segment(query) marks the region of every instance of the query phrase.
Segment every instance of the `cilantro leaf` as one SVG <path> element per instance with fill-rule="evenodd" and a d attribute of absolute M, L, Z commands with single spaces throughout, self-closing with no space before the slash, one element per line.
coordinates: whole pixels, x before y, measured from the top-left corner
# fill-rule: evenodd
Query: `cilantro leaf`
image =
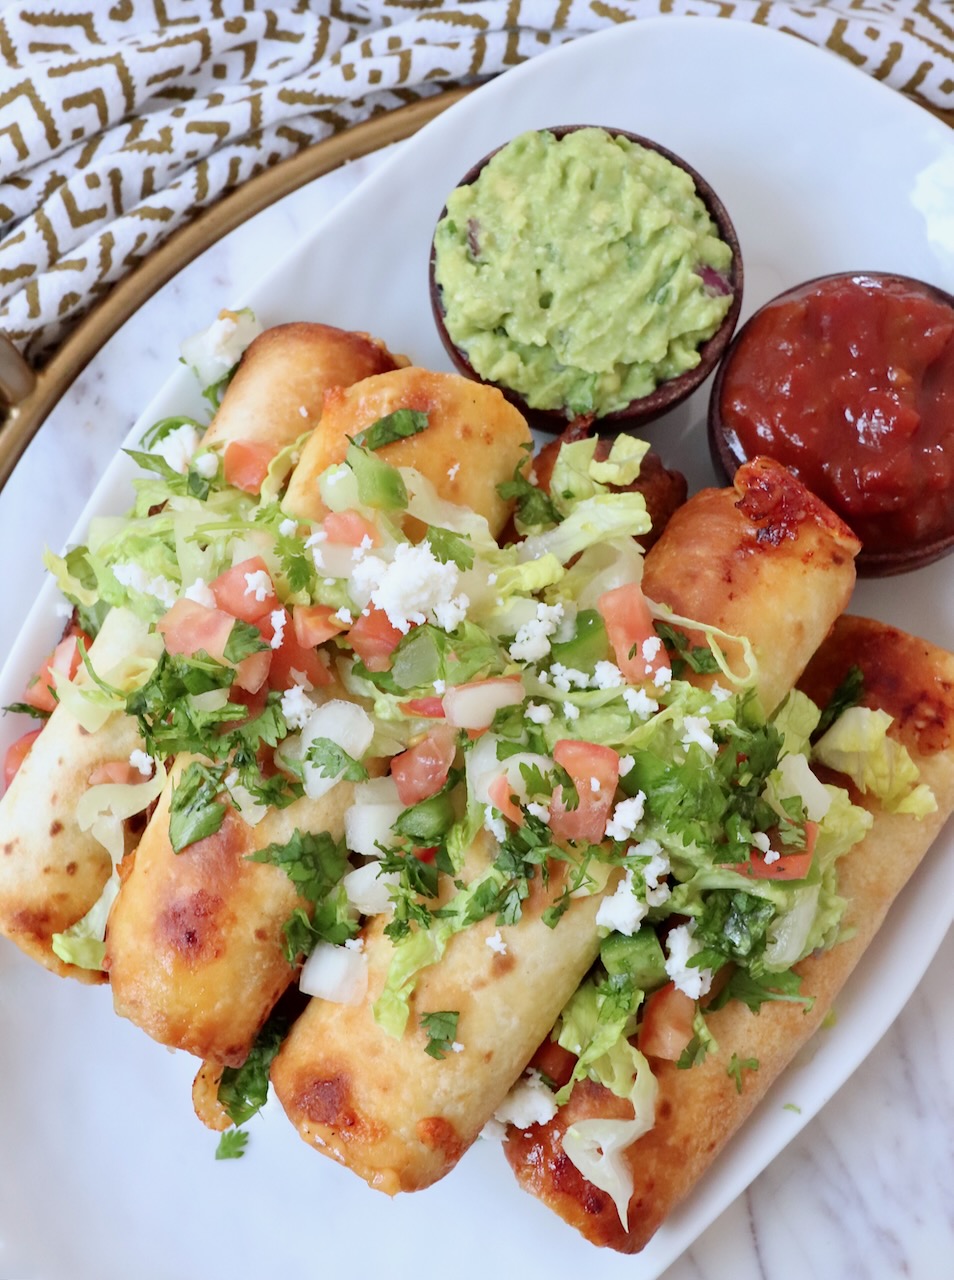
<path fill-rule="evenodd" d="M 224 1067 L 217 1093 L 218 1100 L 236 1125 L 244 1124 L 262 1108 L 268 1096 L 270 1066 L 288 1032 L 289 1024 L 284 1014 L 273 1014 L 262 1029 L 244 1063 L 238 1067 Z"/>
<path fill-rule="evenodd" d="M 50 711 L 38 708 L 24 702 L 17 702 L 6 705 L 1 709 L 6 713 L 24 714 L 35 719 L 44 720 L 48 719 L 51 713 Z"/>
<path fill-rule="evenodd" d="M 326 737 L 316 737 L 311 742 L 307 751 L 307 761 L 318 769 L 320 775 L 326 778 L 333 778 L 356 782 L 366 781 L 369 776 L 368 771 L 363 764 L 355 759 L 336 742 Z"/>
<path fill-rule="evenodd" d="M 233 1128 L 222 1131 L 215 1153 L 215 1160 L 238 1159 L 244 1156 L 249 1136 L 244 1130 Z"/>
<path fill-rule="evenodd" d="M 254 653 L 268 649 L 269 645 L 263 640 L 260 630 L 252 624 L 236 619 L 234 623 L 223 651 L 223 655 L 228 662 L 237 664 Z"/>
<path fill-rule="evenodd" d="M 437 899 L 439 870 L 435 861 L 426 861 L 410 853 L 391 853 L 384 854 L 380 860 L 380 873 L 397 873 L 399 881 L 391 890 L 394 907 L 393 916 L 383 931 L 395 942 L 408 934 L 412 923 L 424 928 L 429 926 L 435 913 L 419 899 Z"/>
<path fill-rule="evenodd" d="M 727 1068 L 727 1075 L 735 1081 L 737 1093 L 742 1095 L 743 1089 L 743 1070 L 756 1071 L 759 1067 L 759 1059 L 753 1058 L 739 1059 L 737 1054 L 733 1053 Z"/>
<path fill-rule="evenodd" d="M 465 572 L 473 566 L 475 555 L 470 538 L 447 529 L 436 526 L 429 526 L 425 541 L 438 561 L 442 563 L 452 562 Z"/>
<path fill-rule="evenodd" d="M 699 674 L 708 674 L 717 673 L 720 669 L 714 654 L 708 646 L 692 646 L 685 635 L 667 623 L 656 620 L 654 624 L 655 630 L 663 641 L 667 650 L 674 657 L 671 666 L 674 677 L 679 678 L 687 667 L 693 672 Z"/>
<path fill-rule="evenodd" d="M 562 517 L 548 495 L 529 481 L 524 473 L 527 458 L 523 458 L 516 466 L 511 480 L 498 483 L 496 487 L 498 495 L 505 501 L 515 500 L 515 521 L 519 532 L 525 533 L 530 530 L 539 529 L 560 524 Z M 532 453 L 532 444 L 525 447 L 526 455 Z"/>
<path fill-rule="evenodd" d="M 864 696 L 864 675 L 858 664 L 853 664 L 834 691 L 822 713 L 818 724 L 810 739 L 814 744 L 844 711 L 861 703 Z"/>
<path fill-rule="evenodd" d="M 455 1041 L 459 1016 L 458 1011 L 437 1011 L 421 1015 L 420 1024 L 429 1038 L 424 1050 L 435 1059 L 443 1060 L 447 1051 Z"/>
<path fill-rule="evenodd" d="M 775 1001 L 802 1003 L 806 1011 L 810 1010 L 814 1002 L 814 997 L 799 995 L 801 978 L 791 970 L 759 976 L 744 968 L 738 968 L 716 997 L 707 1005 L 710 1010 L 719 1009 L 733 999 L 739 999 L 754 1013 L 758 1013 L 763 1003 Z"/>
<path fill-rule="evenodd" d="M 327 832 L 306 832 L 296 829 L 290 839 L 283 844 L 274 842 L 247 855 L 248 860 L 280 867 L 294 884 L 299 895 L 312 903 L 319 903 L 338 882 L 348 868 L 347 851 L 343 840 L 338 842 Z"/>
<path fill-rule="evenodd" d="M 177 854 L 190 845 L 217 832 L 221 827 L 228 806 L 218 798 L 222 791 L 226 766 L 212 766 L 194 760 L 186 767 L 173 790 L 170 805 L 169 836 L 173 850 Z"/>
<path fill-rule="evenodd" d="M 426 429 L 429 424 L 428 412 L 401 408 L 384 416 L 354 436 L 354 443 L 370 450 L 376 450 L 395 441 L 415 435 Z"/>

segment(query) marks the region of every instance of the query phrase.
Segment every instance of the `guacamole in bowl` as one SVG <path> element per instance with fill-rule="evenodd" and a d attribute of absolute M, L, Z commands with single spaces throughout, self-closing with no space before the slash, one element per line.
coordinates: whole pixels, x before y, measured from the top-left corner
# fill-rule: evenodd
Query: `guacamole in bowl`
<path fill-rule="evenodd" d="M 452 192 L 434 234 L 430 264 L 432 305 L 445 346 L 460 371 L 497 385 L 522 408 L 566 420 L 621 418 L 649 421 L 692 392 L 714 367 L 733 332 L 741 306 L 742 264 L 736 235 L 726 212 L 705 181 L 671 152 L 637 135 L 586 126 L 567 126 L 521 134 L 475 166 Z"/>

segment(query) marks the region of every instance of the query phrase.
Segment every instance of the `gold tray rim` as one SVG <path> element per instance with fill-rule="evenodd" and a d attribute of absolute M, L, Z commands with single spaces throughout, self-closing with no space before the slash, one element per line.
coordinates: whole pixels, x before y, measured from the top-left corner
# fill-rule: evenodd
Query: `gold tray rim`
<path fill-rule="evenodd" d="M 0 426 L 0 493 L 26 449 L 60 398 L 102 347 L 141 306 L 195 258 L 252 216 L 308 183 L 350 162 L 407 138 L 473 91 L 476 85 L 449 89 L 381 114 L 323 140 L 270 167 L 245 184 L 226 195 L 178 229 L 128 275 L 114 285 L 99 304 L 87 313 L 34 377 L 32 388 L 15 404 L 8 408 Z"/>

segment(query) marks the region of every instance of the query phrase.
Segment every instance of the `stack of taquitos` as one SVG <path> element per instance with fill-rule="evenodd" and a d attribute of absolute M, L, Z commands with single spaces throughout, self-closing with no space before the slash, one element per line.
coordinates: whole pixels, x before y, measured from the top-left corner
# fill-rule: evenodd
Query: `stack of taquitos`
<path fill-rule="evenodd" d="M 411 1002 L 412 1010 L 451 1009 L 460 1011 L 459 1034 L 466 1051 L 436 1063 L 424 1055 L 421 1030 L 394 1040 L 376 1023 L 373 1008 L 389 967 L 391 944 L 378 921 L 366 932 L 365 947 L 371 964 L 368 1000 L 354 1008 L 339 1008 L 316 998 L 297 1021 L 271 1069 L 276 1093 L 304 1139 L 389 1194 L 425 1187 L 450 1171 L 492 1115 L 596 957 L 600 945 L 595 920 L 603 893 L 575 899 L 554 929 L 542 918 L 559 886 L 526 902 L 520 922 L 507 930 L 507 955 L 489 951 L 485 941 L 494 928 L 489 919 L 453 936 L 440 963 L 424 971 Z M 773 709 L 792 685 L 851 596 L 857 541 L 843 523 L 778 465 L 760 459 L 740 470 L 733 489 L 703 491 L 678 511 L 646 559 L 643 584 L 648 595 L 701 622 L 749 638 L 759 662 L 758 690 L 766 706 Z"/>

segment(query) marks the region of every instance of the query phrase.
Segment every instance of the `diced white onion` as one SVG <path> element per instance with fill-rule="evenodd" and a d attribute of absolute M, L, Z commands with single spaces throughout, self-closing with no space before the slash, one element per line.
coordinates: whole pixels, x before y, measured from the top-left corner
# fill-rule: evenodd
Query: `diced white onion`
<path fill-rule="evenodd" d="M 380 873 L 379 863 L 369 862 L 368 864 L 348 873 L 343 877 L 342 882 L 348 901 L 362 915 L 377 915 L 391 910 L 393 905 L 390 895 L 390 888 L 399 883 L 400 877 L 397 872 Z"/>
<path fill-rule="evenodd" d="M 477 730 L 489 728 L 498 709 L 523 702 L 525 694 L 522 682 L 516 679 L 502 678 L 477 682 L 448 689 L 443 698 L 443 706 L 447 723 L 455 728 Z"/>
<path fill-rule="evenodd" d="M 356 785 L 354 791 L 354 805 L 394 805 L 400 803 L 396 781 L 391 775 L 385 775 Z"/>
<path fill-rule="evenodd" d="M 398 802 L 394 804 L 354 804 L 345 813 L 344 823 L 347 847 L 351 852 L 372 858 L 380 858 L 382 850 L 379 845 L 386 849 L 394 846 L 395 840 L 392 827 L 405 806 Z"/>
<path fill-rule="evenodd" d="M 359 1005 L 366 996 L 368 985 L 368 968 L 366 955 L 362 952 L 320 941 L 303 966 L 299 980 L 299 987 L 306 994 L 319 997 L 335 1003 L 350 1005 Z"/>

